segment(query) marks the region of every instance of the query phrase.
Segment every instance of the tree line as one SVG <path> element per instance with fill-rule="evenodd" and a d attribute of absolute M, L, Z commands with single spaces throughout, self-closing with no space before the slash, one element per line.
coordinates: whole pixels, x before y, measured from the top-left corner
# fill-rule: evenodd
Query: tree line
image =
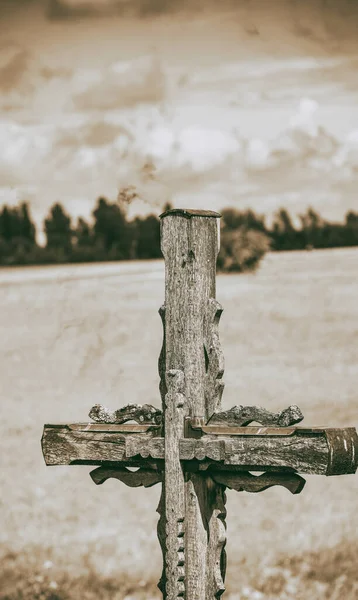
<path fill-rule="evenodd" d="M 75 262 L 85 262 L 160 258 L 160 220 L 155 214 L 128 220 L 125 202 L 112 202 L 101 196 L 97 201 L 90 222 L 80 217 L 74 225 L 71 218 L 60 203 L 53 204 L 42 226 L 46 241 L 44 246 L 38 245 L 36 228 L 27 203 L 14 206 L 4 205 L 0 211 L 0 265 L 45 264 Z M 347 213 L 343 222 L 331 222 L 324 219 L 310 207 L 300 218 L 297 225 L 286 209 L 280 209 L 274 216 L 269 226 L 265 217 L 250 210 L 240 211 L 234 208 L 227 208 L 222 211 L 221 227 L 222 231 L 222 250 L 219 263 L 224 270 L 244 270 L 254 268 L 264 253 L 269 249 L 276 251 L 358 246 L 358 213 L 351 211 Z M 171 208 L 168 203 L 163 210 Z"/>
<path fill-rule="evenodd" d="M 59 202 L 53 205 L 43 223 L 43 231 L 46 239 L 44 247 L 37 243 L 36 227 L 31 217 L 28 204 L 24 203 L 19 206 L 10 207 L 6 205 L 0 211 L 0 265 L 15 265 L 124 260 L 157 258 L 161 257 L 160 242 L 160 225 L 159 218 L 153 214 L 145 217 L 137 217 L 133 220 L 128 220 L 126 210 L 117 202 L 110 202 L 101 196 L 92 213 L 92 223 L 80 217 L 74 225 L 70 216 Z"/>

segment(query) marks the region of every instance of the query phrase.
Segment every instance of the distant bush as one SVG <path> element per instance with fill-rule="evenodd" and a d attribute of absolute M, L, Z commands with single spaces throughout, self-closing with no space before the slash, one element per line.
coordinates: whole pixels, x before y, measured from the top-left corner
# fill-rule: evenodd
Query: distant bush
<path fill-rule="evenodd" d="M 255 271 L 258 267 L 261 260 L 266 253 L 270 248 L 270 238 L 265 234 L 258 230 L 243 228 L 226 230 L 224 227 L 221 237 L 221 246 L 218 258 L 217 266 L 220 271 L 231 272 L 242 272 Z"/>

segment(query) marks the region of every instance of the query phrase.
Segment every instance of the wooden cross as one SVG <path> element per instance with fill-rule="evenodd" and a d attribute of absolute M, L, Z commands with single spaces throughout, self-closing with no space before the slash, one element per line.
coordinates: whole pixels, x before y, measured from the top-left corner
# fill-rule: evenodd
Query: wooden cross
<path fill-rule="evenodd" d="M 42 442 L 46 465 L 90 464 L 100 466 L 90 473 L 93 480 L 98 485 L 113 477 L 133 487 L 163 483 L 159 507 L 158 537 L 162 548 L 164 565 L 159 587 L 165 600 L 215 600 L 224 593 L 226 529 L 225 489 L 252 492 L 262 491 L 274 485 L 282 485 L 295 495 L 303 489 L 305 481 L 298 473 L 329 475 L 355 473 L 358 461 L 358 437 L 355 429 L 300 428 L 293 426 L 304 418 L 297 405 L 275 414 L 256 406 L 237 406 L 225 412 L 221 410 L 224 362 L 219 340 L 218 329 L 222 308 L 215 298 L 215 272 L 219 243 L 218 214 L 213 212 L 175 209 L 161 215 L 161 241 L 165 264 L 165 303 L 160 310 L 164 330 L 163 345 L 159 360 L 160 387 L 162 411 L 150 405 L 128 405 L 113 412 L 97 404 L 90 411 L 91 424 L 45 425 Z M 127 467 L 137 467 L 136 472 Z"/>

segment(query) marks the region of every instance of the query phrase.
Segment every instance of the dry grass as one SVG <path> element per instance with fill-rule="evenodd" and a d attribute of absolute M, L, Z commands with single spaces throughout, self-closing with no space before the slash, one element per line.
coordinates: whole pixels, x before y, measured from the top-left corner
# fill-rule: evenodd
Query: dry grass
<path fill-rule="evenodd" d="M 0 597 L 4 600 L 79 600 L 133 598 L 160 598 L 155 588 L 161 566 L 161 556 L 156 537 L 157 505 L 160 488 L 131 490 L 113 480 L 98 488 L 92 484 L 86 467 L 46 468 L 41 457 L 40 440 L 43 422 L 84 421 L 91 405 L 100 401 L 114 408 L 129 401 L 159 404 L 157 362 L 161 341 L 160 320 L 156 312 L 163 299 L 163 263 L 112 267 L 100 277 L 97 269 L 81 267 L 81 278 L 77 278 L 78 268 L 32 269 L 38 281 L 5 271 L 0 274 L 0 328 L 1 332 L 0 391 L 3 406 L 1 443 L 3 493 L 1 499 L 0 547 L 1 551 Z M 295 402 L 301 406 L 308 425 L 357 425 L 358 327 L 358 250 L 268 255 L 257 275 L 221 275 L 218 279 L 218 298 L 225 308 L 220 331 L 226 358 L 224 407 L 240 403 L 258 403 L 277 410 Z M 346 476 L 332 479 L 310 477 L 301 496 L 291 497 L 286 490 L 273 489 L 259 495 L 228 493 L 228 598 L 235 600 L 280 598 L 285 600 L 358 598 L 356 569 L 358 517 L 356 512 L 357 478 Z"/>

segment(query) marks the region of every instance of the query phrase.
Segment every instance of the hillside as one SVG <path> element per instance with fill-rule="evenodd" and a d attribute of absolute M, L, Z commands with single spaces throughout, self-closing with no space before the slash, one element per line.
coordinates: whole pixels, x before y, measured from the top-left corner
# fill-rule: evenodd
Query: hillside
<path fill-rule="evenodd" d="M 34 600 L 38 598 L 69 600 L 160 599 L 155 589 L 161 567 L 161 554 L 156 535 L 158 487 L 132 489 L 113 480 L 97 488 L 89 477 L 90 466 L 45 467 L 40 444 L 43 423 L 84 422 L 91 406 L 99 401 L 114 409 L 131 402 L 159 404 L 157 362 L 162 342 L 162 330 L 158 310 L 164 299 L 164 263 L 158 262 L 107 265 L 4 270 L 0 272 L 1 331 L 0 360 L 1 397 L 3 409 L 1 442 L 3 495 L 0 516 L 0 597 L 4 600 Z M 220 324 L 220 336 L 225 357 L 223 408 L 240 404 L 259 404 L 275 411 L 296 403 L 303 411 L 306 426 L 357 426 L 357 394 L 358 250 L 342 250 L 268 254 L 256 275 L 220 275 L 217 280 L 217 298 L 225 309 Z M 303 494 L 294 497 L 283 488 L 273 488 L 257 495 L 228 491 L 228 593 L 227 600 L 338 600 L 356 600 L 357 583 L 358 477 L 350 476 L 325 478 L 309 476 Z"/>

